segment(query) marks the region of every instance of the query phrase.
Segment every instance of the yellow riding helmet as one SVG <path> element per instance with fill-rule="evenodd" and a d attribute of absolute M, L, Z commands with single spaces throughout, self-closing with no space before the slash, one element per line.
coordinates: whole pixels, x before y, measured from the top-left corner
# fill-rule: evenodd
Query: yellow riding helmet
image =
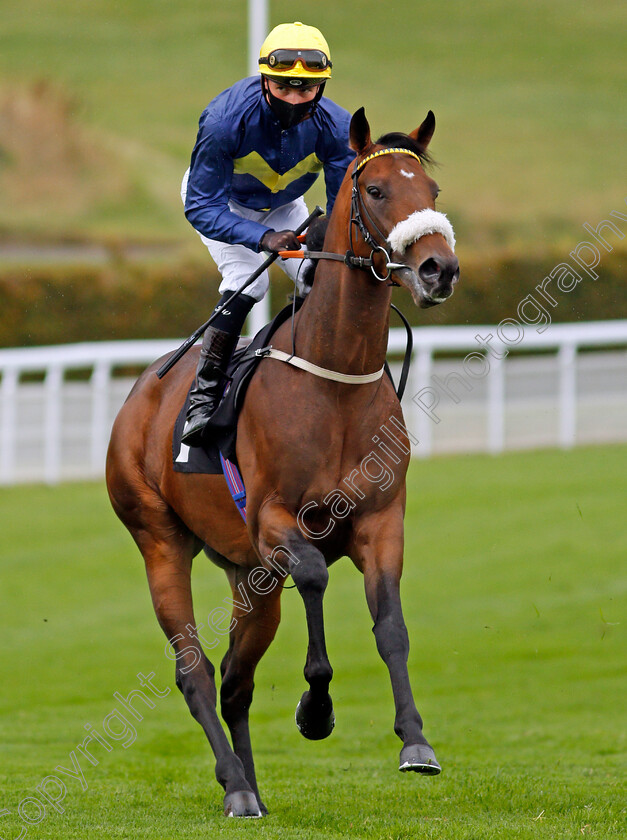
<path fill-rule="evenodd" d="M 267 36 L 260 49 L 259 66 L 261 74 L 275 80 L 288 79 L 296 79 L 320 81 L 330 78 L 332 65 L 329 48 L 326 40 L 318 29 L 299 22 L 277 25 Z"/>

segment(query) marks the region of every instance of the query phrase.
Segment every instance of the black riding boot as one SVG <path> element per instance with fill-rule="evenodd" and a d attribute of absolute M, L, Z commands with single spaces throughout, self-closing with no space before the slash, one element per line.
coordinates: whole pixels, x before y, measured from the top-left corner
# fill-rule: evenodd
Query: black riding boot
<path fill-rule="evenodd" d="M 190 401 L 182 436 L 182 440 L 186 445 L 197 446 L 202 445 L 205 428 L 210 417 L 217 407 L 221 398 L 225 382 L 226 370 L 236 345 L 245 320 L 255 302 L 253 298 L 243 294 L 234 299 L 227 309 L 222 302 L 233 293 L 227 293 L 215 309 L 220 312 L 213 325 L 209 326 L 204 334 L 194 387 L 191 392 Z"/>

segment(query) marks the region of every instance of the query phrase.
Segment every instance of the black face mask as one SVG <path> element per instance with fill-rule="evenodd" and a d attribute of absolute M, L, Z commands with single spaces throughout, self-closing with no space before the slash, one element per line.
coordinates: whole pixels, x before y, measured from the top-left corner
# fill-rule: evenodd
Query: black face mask
<path fill-rule="evenodd" d="M 267 92 L 270 106 L 272 110 L 277 117 L 283 129 L 288 129 L 297 124 L 308 115 L 311 110 L 313 105 L 313 101 L 296 104 L 287 103 L 283 100 L 276 97 L 269 91 Z"/>
<path fill-rule="evenodd" d="M 316 105 L 322 95 L 324 84 L 321 84 L 318 92 L 316 96 L 313 100 L 307 102 L 296 104 L 290 104 L 272 94 L 264 81 L 263 89 L 268 98 L 269 103 L 272 110 L 277 117 L 282 128 L 286 130 L 297 124 L 314 111 Z"/>

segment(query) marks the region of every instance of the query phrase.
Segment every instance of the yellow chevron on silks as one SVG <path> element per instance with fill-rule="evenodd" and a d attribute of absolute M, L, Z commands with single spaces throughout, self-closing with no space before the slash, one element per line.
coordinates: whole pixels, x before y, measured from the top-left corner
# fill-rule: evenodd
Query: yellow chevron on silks
<path fill-rule="evenodd" d="M 294 181 L 306 174 L 319 172 L 323 165 L 313 152 L 281 176 L 256 152 L 254 151 L 243 157 L 234 160 L 234 173 L 251 175 L 258 180 L 273 193 L 277 193 L 285 189 Z"/>

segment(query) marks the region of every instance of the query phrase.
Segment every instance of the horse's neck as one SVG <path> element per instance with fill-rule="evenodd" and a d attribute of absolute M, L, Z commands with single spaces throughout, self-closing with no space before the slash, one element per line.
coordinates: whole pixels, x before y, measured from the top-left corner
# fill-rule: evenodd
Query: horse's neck
<path fill-rule="evenodd" d="M 300 314 L 296 338 L 297 353 L 315 364 L 344 373 L 359 374 L 371 373 L 381 368 L 384 363 L 388 337 L 391 290 L 386 284 L 374 281 L 371 275 L 362 270 L 351 269 L 339 262 L 323 261 L 318 267 L 314 285 Z M 327 238 L 324 249 L 342 254 L 346 252 L 349 243 Z"/>

